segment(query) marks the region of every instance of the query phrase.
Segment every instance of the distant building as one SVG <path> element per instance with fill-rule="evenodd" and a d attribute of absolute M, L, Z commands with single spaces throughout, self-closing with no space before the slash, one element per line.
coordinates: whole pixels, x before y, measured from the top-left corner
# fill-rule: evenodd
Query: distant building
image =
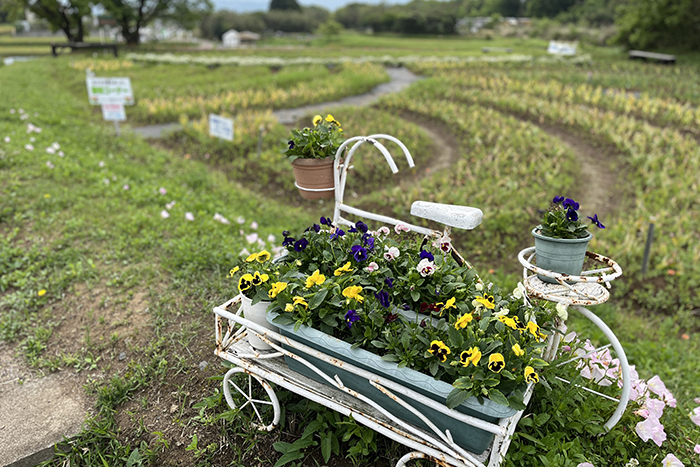
<path fill-rule="evenodd" d="M 261 35 L 250 31 L 244 31 L 239 34 L 240 40 L 240 44 L 244 46 L 253 46 L 257 44 L 261 37 Z"/>
<path fill-rule="evenodd" d="M 222 36 L 222 41 L 223 47 L 228 48 L 235 48 L 240 46 L 241 42 L 241 34 L 237 31 L 233 29 L 225 32 Z"/>

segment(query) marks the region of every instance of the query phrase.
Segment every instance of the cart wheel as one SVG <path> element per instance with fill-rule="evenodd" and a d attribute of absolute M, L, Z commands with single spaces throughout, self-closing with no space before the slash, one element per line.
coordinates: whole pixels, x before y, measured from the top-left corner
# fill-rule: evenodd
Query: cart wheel
<path fill-rule="evenodd" d="M 426 459 L 430 463 L 429 465 L 443 466 L 447 466 L 449 464 L 442 463 L 436 459 L 422 452 L 417 451 L 413 451 L 403 456 L 397 463 L 395 467 L 405 467 L 408 462 L 415 459 Z"/>
<path fill-rule="evenodd" d="M 279 402 L 274 390 L 267 381 L 249 373 L 245 373 L 243 368 L 236 367 L 229 370 L 224 377 L 223 384 L 225 398 L 229 406 L 233 409 L 243 410 L 247 406 L 251 407 L 258 421 L 251 423 L 254 427 L 262 431 L 272 431 L 279 422 L 280 418 L 280 407 Z M 268 425 L 266 425 L 263 417 L 269 418 L 269 407 L 265 406 L 272 406 L 273 411 L 272 422 Z M 260 388 L 253 388 L 253 380 L 257 381 L 265 392 L 260 391 Z M 234 400 L 234 396 L 237 399 L 244 398 L 245 402 L 238 406 Z M 268 400 L 264 400 L 266 392 Z M 235 376 L 240 373 L 244 373 L 243 375 Z M 247 385 L 244 377 L 247 376 Z"/>
<path fill-rule="evenodd" d="M 581 306 L 573 306 L 569 308 L 575 309 L 592 322 L 604 333 L 610 344 L 601 348 L 612 347 L 615 352 L 620 363 L 620 370 L 622 381 L 622 386 L 619 397 L 613 397 L 583 386 L 580 388 L 595 396 L 607 399 L 617 403 L 616 410 L 607 421 L 604 425 L 607 431 L 611 430 L 620 420 L 627 406 L 629 399 L 631 387 L 631 378 L 629 365 L 623 347 L 615 335 L 603 321 L 585 307 Z M 560 364 L 561 365 L 574 363 L 579 358 L 575 358 Z M 569 381 L 557 376 L 556 378 L 563 382 L 570 384 Z"/>

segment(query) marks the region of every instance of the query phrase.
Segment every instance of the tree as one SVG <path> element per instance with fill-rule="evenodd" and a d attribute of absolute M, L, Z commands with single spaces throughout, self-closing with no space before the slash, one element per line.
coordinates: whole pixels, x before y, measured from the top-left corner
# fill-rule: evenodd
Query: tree
<path fill-rule="evenodd" d="M 135 45 L 140 43 L 140 32 L 142 28 L 158 18 L 172 21 L 185 27 L 192 27 L 204 13 L 211 11 L 212 6 L 209 0 L 102 0 L 102 4 L 106 11 L 115 18 L 124 38 L 129 45 Z"/>
<path fill-rule="evenodd" d="M 83 42 L 85 31 L 83 18 L 91 13 L 89 0 L 25 0 L 23 5 L 38 17 L 48 21 L 51 31 L 56 31 L 60 30 L 64 32 L 69 42 Z"/>
<path fill-rule="evenodd" d="M 326 41 L 331 41 L 337 38 L 343 30 L 343 26 L 338 22 L 332 19 L 328 19 L 326 22 L 321 24 L 317 29 L 317 33 L 323 36 Z"/>
<path fill-rule="evenodd" d="M 638 48 L 645 49 L 649 48 L 670 47 L 686 49 L 697 49 L 700 45 L 700 3 L 696 0 L 635 0 L 635 1 L 622 6 L 619 15 L 616 19 L 618 30 L 616 41 L 631 48 Z"/>
<path fill-rule="evenodd" d="M 296 0 L 271 0 L 269 11 L 278 10 L 288 10 L 301 12 L 302 10 Z"/>
<path fill-rule="evenodd" d="M 526 7 L 526 13 L 528 16 L 542 18 L 544 17 L 548 18 L 552 18 L 567 11 L 576 4 L 576 0 L 527 0 Z"/>

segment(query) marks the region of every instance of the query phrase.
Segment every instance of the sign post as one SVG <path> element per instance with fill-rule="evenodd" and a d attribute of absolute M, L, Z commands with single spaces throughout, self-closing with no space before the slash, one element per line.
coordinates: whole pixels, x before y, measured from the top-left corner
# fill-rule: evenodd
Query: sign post
<path fill-rule="evenodd" d="M 209 132 L 211 136 L 233 142 L 234 137 L 234 125 L 232 119 L 214 114 L 209 114 Z"/>
<path fill-rule="evenodd" d="M 134 101 L 133 92 L 131 86 L 130 78 L 107 78 L 87 76 L 86 80 L 89 102 L 93 105 L 101 105 L 104 120 L 114 122 L 116 132 L 118 137 L 120 135 L 119 122 L 127 120 L 124 105 L 134 105 Z"/>

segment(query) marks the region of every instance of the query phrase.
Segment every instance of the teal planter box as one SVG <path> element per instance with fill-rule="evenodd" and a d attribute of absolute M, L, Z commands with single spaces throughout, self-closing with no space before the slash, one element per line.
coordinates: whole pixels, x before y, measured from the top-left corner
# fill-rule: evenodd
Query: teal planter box
<path fill-rule="evenodd" d="M 436 380 L 432 377 L 408 368 L 398 368 L 397 364 L 381 360 L 379 356 L 362 349 L 352 349 L 350 344 L 335 338 L 315 329 L 303 326 L 295 333 L 293 325 L 277 325 L 282 335 L 321 352 L 402 385 L 440 403 L 445 404 L 446 398 L 453 388 L 450 384 Z M 332 378 L 336 375 L 341 379 L 344 385 L 360 393 L 376 402 L 398 418 L 433 433 L 418 417 L 371 385 L 364 379 L 343 369 L 322 361 L 290 347 L 283 346 L 288 350 L 302 357 Z M 443 432 L 448 428 L 456 444 L 469 451 L 479 454 L 489 447 L 494 435 L 451 418 L 416 401 L 400 396 L 404 400 L 424 415 Z M 486 399 L 481 405 L 476 398 L 470 398 L 455 409 L 460 412 L 496 424 L 500 419 L 514 415 L 516 410 L 495 403 Z M 327 382 L 310 369 L 293 358 L 284 357 L 289 368 L 316 381 L 327 384 Z M 268 313 L 267 318 L 271 324 L 277 313 Z"/>
<path fill-rule="evenodd" d="M 532 230 L 532 234 L 535 238 L 536 256 L 536 264 L 539 268 L 563 274 L 578 276 L 581 274 L 586 254 L 588 244 L 593 235 L 588 232 L 588 236 L 580 239 L 563 239 L 547 237 L 538 233 L 540 225 Z M 554 283 L 558 282 L 552 278 L 538 274 L 538 278 L 545 282 Z"/>

